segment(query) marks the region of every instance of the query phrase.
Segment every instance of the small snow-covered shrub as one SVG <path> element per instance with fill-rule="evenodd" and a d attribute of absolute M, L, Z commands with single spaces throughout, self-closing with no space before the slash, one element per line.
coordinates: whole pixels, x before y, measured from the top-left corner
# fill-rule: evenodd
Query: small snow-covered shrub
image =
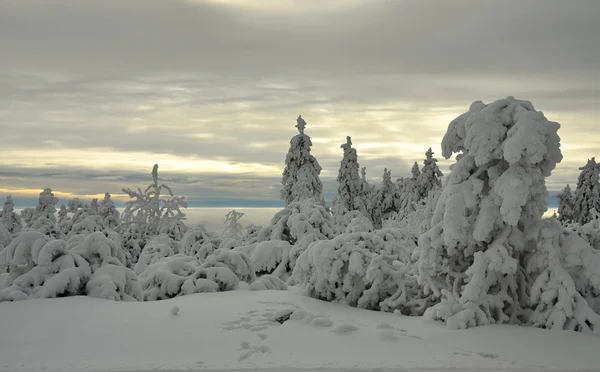
<path fill-rule="evenodd" d="M 135 266 L 134 271 L 136 275 L 140 275 L 147 267 L 155 263 L 164 258 L 176 255 L 172 248 L 168 245 L 160 242 L 156 240 L 151 240 L 144 248 Z"/>
<path fill-rule="evenodd" d="M 530 243 L 537 245 L 537 250 L 528 258 L 526 266 L 527 273 L 534 279 L 530 293 L 533 312 L 528 319 L 530 324 L 540 327 L 554 329 L 564 329 L 590 333 L 600 336 L 600 302 L 598 298 L 600 294 L 600 252 L 592 248 L 585 240 L 573 233 L 564 229 L 556 219 L 540 221 L 527 237 Z"/>
<path fill-rule="evenodd" d="M 206 275 L 201 275 L 200 268 L 200 263 L 196 258 L 179 254 L 171 257 L 164 258 L 146 268 L 146 270 L 139 275 L 139 279 L 142 286 L 145 301 L 163 300 L 183 295 L 204 292 L 216 292 L 220 286 L 212 280 L 206 279 Z"/>
<path fill-rule="evenodd" d="M 130 253 L 131 260 L 131 264 L 134 265 L 137 263 L 142 250 L 142 246 L 144 246 L 143 238 L 143 234 L 141 229 L 139 225 L 135 223 L 132 223 L 124 225 L 124 230 L 122 233 L 122 243 L 123 249 Z"/>
<path fill-rule="evenodd" d="M 198 254 L 203 246 L 207 244 L 212 244 L 212 246 L 218 248 L 223 240 L 213 233 L 207 231 L 203 226 L 199 225 L 188 231 L 184 236 L 181 242 L 182 246 L 182 251 L 180 252 L 189 256 L 194 256 Z M 206 248 L 203 250 L 206 251 Z"/>
<path fill-rule="evenodd" d="M 94 232 L 84 237 L 82 241 L 79 242 L 71 248 L 71 251 L 78 253 L 87 260 L 93 270 L 107 264 L 114 264 L 118 266 L 123 266 L 127 259 L 124 251 L 118 242 L 108 238 L 101 232 Z"/>
<path fill-rule="evenodd" d="M 116 300 L 138 300 L 142 299 L 140 286 L 136 276 L 132 271 L 123 266 L 117 257 L 120 257 L 119 248 L 115 242 L 107 238 L 100 231 L 87 236 L 77 235 L 78 239 L 72 250 L 65 241 L 50 239 L 41 232 L 22 232 L 11 244 L 0 252 L 0 267 L 8 270 L 8 274 L 4 279 L 3 288 L 0 288 L 0 301 L 11 301 L 32 298 L 43 298 L 85 295 L 100 298 Z"/>
<path fill-rule="evenodd" d="M 62 240 L 47 240 L 44 235 L 38 232 L 24 232 L 16 239 L 1 253 L 0 264 L 9 266 L 9 274 L 4 283 L 4 288 L 0 288 L 0 301 L 8 301 L 23 300 L 29 298 L 40 298 L 59 297 L 71 295 L 83 295 L 85 283 L 91 275 L 91 269 L 87 261 L 78 254 L 68 250 L 66 243 Z"/>
<path fill-rule="evenodd" d="M 316 234 L 321 239 L 332 239 L 335 235 L 333 221 L 331 215 L 323 204 L 313 199 L 307 199 L 301 202 L 293 202 L 276 214 L 272 219 L 269 225 L 265 226 L 258 234 L 258 241 L 275 240 L 282 240 L 287 241 L 292 245 L 305 235 L 312 234 Z"/>
<path fill-rule="evenodd" d="M 176 219 L 174 220 L 169 220 L 165 221 L 160 224 L 158 232 L 160 235 L 164 234 L 176 241 L 181 241 L 185 235 L 188 229 L 183 220 Z"/>
<path fill-rule="evenodd" d="M 583 225 L 576 223 L 564 223 L 568 229 L 573 231 L 582 238 L 586 241 L 596 250 L 600 251 L 600 214 L 594 208 L 590 213 L 591 215 L 589 221 Z"/>
<path fill-rule="evenodd" d="M 236 275 L 241 280 L 249 283 L 255 279 L 255 275 L 252 261 L 246 253 L 242 251 L 232 251 L 221 249 L 217 250 L 206 258 L 202 265 L 203 268 L 214 267 L 226 267 Z"/>
<path fill-rule="evenodd" d="M 213 243 L 209 242 L 200 246 L 194 256 L 195 257 L 202 261 L 206 260 L 208 256 L 212 255 L 215 251 L 216 252 L 219 248 L 214 245 Z"/>
<path fill-rule="evenodd" d="M 103 220 L 102 220 L 101 216 L 97 215 L 88 215 L 81 221 L 73 224 L 72 228 L 68 236 L 69 237 L 73 235 L 83 234 L 87 234 L 104 230 Z"/>
<path fill-rule="evenodd" d="M 306 295 L 322 300 L 338 302 L 360 308 L 393 312 L 397 310 L 406 315 L 421 315 L 426 308 L 427 302 L 421 292 L 411 265 L 402 264 L 384 252 L 385 246 L 383 239 L 372 233 L 352 233 L 341 235 L 329 241 L 319 241 L 312 245 L 298 258 L 293 274 L 294 281 L 302 286 Z"/>
<path fill-rule="evenodd" d="M 13 238 L 12 234 L 1 224 L 0 225 L 0 250 L 5 247 L 9 245 Z"/>
<path fill-rule="evenodd" d="M 288 242 L 279 240 L 271 240 L 235 248 L 234 251 L 243 252 L 248 255 L 257 275 L 271 274 L 281 279 L 286 280 L 291 273 L 289 262 L 289 254 L 292 247 Z"/>
<path fill-rule="evenodd" d="M 270 290 L 287 290 L 288 288 L 286 284 L 282 280 L 275 276 L 271 275 L 263 275 L 251 283 L 248 287 L 248 289 L 253 291 Z"/>
<path fill-rule="evenodd" d="M 224 238 L 221 242 L 219 246 L 219 250 L 220 249 L 230 250 L 240 246 L 244 245 L 241 241 L 236 239 L 230 238 Z"/>
<path fill-rule="evenodd" d="M 382 229 L 375 231 L 374 234 L 380 237 L 384 242 L 384 247 L 383 251 L 388 255 L 404 263 L 409 263 L 414 252 L 417 247 L 417 240 L 412 233 L 408 232 L 406 229 L 392 228 L 382 228 Z"/>
<path fill-rule="evenodd" d="M 262 225 L 252 224 L 248 224 L 245 228 L 245 233 L 243 239 L 245 245 L 254 243 L 258 241 L 258 235 L 259 231 L 264 227 Z"/>
<path fill-rule="evenodd" d="M 374 256 L 384 248 L 384 243 L 382 239 L 372 233 L 354 233 L 352 234 L 342 234 L 330 241 L 317 241 L 306 250 L 297 260 L 293 273 L 295 282 L 301 284 L 306 294 L 311 297 L 328 301 L 337 301 L 352 306 L 357 306 L 368 285 L 364 279 L 368 265 Z"/>
<path fill-rule="evenodd" d="M 97 268 L 88 281 L 86 285 L 86 292 L 88 296 L 92 297 L 117 301 L 143 301 L 143 292 L 137 276 L 132 270 L 126 267 L 113 264 L 108 264 L 101 267 Z"/>
<path fill-rule="evenodd" d="M 238 288 L 239 284 L 239 276 L 244 277 L 243 272 L 251 273 L 250 269 L 244 268 L 243 257 L 235 252 L 225 251 L 217 255 L 212 259 L 203 263 L 194 257 L 181 254 L 161 259 L 146 268 L 139 276 L 144 295 L 145 301 L 162 300 L 196 293 L 226 291 Z M 238 273 L 234 272 L 230 267 L 237 269 Z"/>

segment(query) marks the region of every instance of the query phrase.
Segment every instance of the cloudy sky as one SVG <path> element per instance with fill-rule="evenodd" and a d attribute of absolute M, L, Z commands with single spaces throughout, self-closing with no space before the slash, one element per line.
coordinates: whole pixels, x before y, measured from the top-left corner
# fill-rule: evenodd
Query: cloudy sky
<path fill-rule="evenodd" d="M 43 187 L 51 187 L 63 201 L 75 195 L 85 197 L 147 184 L 153 163 L 160 163 L 160 175 L 177 193 L 200 205 L 276 206 L 283 164 L 297 116 L 302 113 L 314 144 L 313 153 L 324 168 L 322 175 L 328 200 L 334 192 L 344 136 L 352 136 L 362 166 L 368 166 L 368 177 L 377 183 L 384 167 L 392 168 L 394 178 L 408 175 L 413 161 L 421 161 L 429 145 L 439 154 L 440 142 L 450 120 L 466 110 L 474 99 L 486 102 L 510 95 L 531 101 L 552 120 L 560 122 L 564 159 L 548 182 L 552 192 L 576 180 L 577 169 L 600 150 L 600 87 L 600 0 L 455 0 L 160 0 L 0 0 L 0 198 L 10 193 L 19 201 L 36 196 Z M 452 162 L 439 159 L 444 170 Z"/>

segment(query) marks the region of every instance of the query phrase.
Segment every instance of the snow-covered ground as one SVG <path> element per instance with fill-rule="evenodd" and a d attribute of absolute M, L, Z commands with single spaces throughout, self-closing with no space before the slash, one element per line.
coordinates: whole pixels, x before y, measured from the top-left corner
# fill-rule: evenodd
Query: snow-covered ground
<path fill-rule="evenodd" d="M 600 338 L 567 331 L 556 332 L 526 327 L 508 326 L 488 326 L 459 331 L 448 330 L 440 323 L 427 323 L 421 319 L 364 310 L 319 301 L 302 296 L 297 290 L 253 292 L 244 290 L 220 293 L 198 294 L 165 301 L 132 303 L 77 297 L 0 303 L 0 372 L 38 371 L 84 372 L 99 371 L 211 371 L 219 370 L 296 371 L 315 370 L 338 371 L 358 370 L 367 371 L 569 371 L 600 370 Z M 281 324 L 274 318 L 285 318 L 292 312 L 291 318 Z M 179 315 L 172 315 L 174 307 L 179 307 Z"/>

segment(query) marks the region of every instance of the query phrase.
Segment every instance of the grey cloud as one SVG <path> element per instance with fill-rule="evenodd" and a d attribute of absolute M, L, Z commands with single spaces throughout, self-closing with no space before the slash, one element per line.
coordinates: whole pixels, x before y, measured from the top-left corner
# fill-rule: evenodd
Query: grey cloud
<path fill-rule="evenodd" d="M 328 192 L 332 192 L 345 136 L 352 134 L 360 159 L 374 181 L 380 178 L 384 166 L 392 169 L 394 179 L 408 174 L 413 161 L 422 161 L 422 153 L 431 145 L 438 154 L 440 141 L 450 118 L 466 110 L 474 99 L 488 101 L 509 95 L 531 100 L 537 108 L 563 124 L 561 134 L 568 156 L 552 178 L 553 186 L 576 176 L 570 161 L 593 155 L 600 93 L 597 85 L 600 80 L 599 1 L 581 0 L 575 3 L 559 0 L 499 1 L 360 1 L 334 8 L 308 7 L 298 0 L 292 9 L 228 6 L 199 1 L 111 0 L 78 2 L 63 0 L 0 1 L 0 147 L 7 157 L 15 150 L 110 149 L 126 163 L 131 152 L 149 152 L 156 156 L 147 163 L 161 162 L 162 153 L 233 162 L 254 162 L 282 168 L 296 116 L 302 113 L 309 123 L 308 131 L 314 141 L 313 152 L 328 173 L 324 180 Z M 277 198 L 276 177 L 204 174 L 200 168 L 198 177 L 164 173 L 191 195 L 234 195 L 249 190 L 258 198 Z M 130 173 L 63 170 L 12 170 L 0 161 L 10 184 L 22 186 L 30 179 L 36 186 L 48 178 L 63 180 L 60 187 L 73 187 L 68 180 L 79 180 L 78 188 L 113 188 L 124 183 L 143 183 L 146 173 Z M 413 144 L 412 148 L 361 149 L 366 143 Z M 453 161 L 440 160 L 445 168 Z M 50 166 L 55 161 L 40 159 Z"/>
<path fill-rule="evenodd" d="M 600 30 L 596 19 L 600 4 L 595 0 L 578 1 L 576 5 L 557 0 L 517 2 L 479 1 L 363 1 L 361 5 L 339 9 L 335 12 L 298 12 L 276 13 L 222 6 L 200 2 L 144 0 L 87 2 L 27 0 L 18 2 L 3 2 L 0 21 L 1 48 L 8 52 L 1 63 L 5 67 L 40 68 L 40 62 L 55 69 L 89 72 L 94 69 L 112 71 L 204 71 L 250 74 L 290 74 L 308 72 L 328 76 L 332 74 L 396 73 L 400 71 L 408 73 L 505 72 L 525 74 L 550 74 L 559 69 L 596 69 L 600 48 L 594 37 Z"/>

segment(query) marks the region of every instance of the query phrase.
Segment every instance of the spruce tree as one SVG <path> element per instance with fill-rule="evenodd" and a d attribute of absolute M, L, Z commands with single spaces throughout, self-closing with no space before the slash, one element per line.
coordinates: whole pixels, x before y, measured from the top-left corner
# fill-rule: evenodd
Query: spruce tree
<path fill-rule="evenodd" d="M 286 206 L 295 201 L 301 201 L 312 198 L 318 201 L 322 201 L 322 183 L 319 176 L 322 169 L 315 157 L 310 154 L 312 143 L 309 136 L 304 133 L 306 123 L 300 115 L 297 120 L 296 128 L 298 128 L 299 133 L 290 140 L 290 147 L 286 158 L 282 181 L 281 197 L 285 202 Z"/>
<path fill-rule="evenodd" d="M 441 183 L 440 179 L 443 175 L 438 166 L 437 165 L 437 159 L 433 157 L 433 152 L 430 147 L 426 153 L 425 152 L 426 157 L 423 163 L 423 166 L 417 180 L 417 186 L 418 195 L 419 199 L 425 199 L 428 195 L 431 190 L 437 188 L 441 187 Z"/>
<path fill-rule="evenodd" d="M 374 198 L 373 201 L 373 209 L 371 216 L 374 228 L 381 228 L 384 220 L 391 217 L 395 213 L 399 212 L 401 204 L 401 199 L 399 190 L 393 182 L 391 178 L 391 171 L 386 168 L 384 170 L 382 182 L 381 186 L 373 193 Z"/>
<path fill-rule="evenodd" d="M 11 195 L 8 195 L 4 203 L 2 211 L 0 211 L 0 222 L 8 232 L 12 234 L 20 232 L 22 229 L 22 224 L 21 219 L 18 214 L 14 210 L 14 203 Z"/>
<path fill-rule="evenodd" d="M 419 168 L 419 166 L 417 162 L 415 162 L 411 170 L 412 178 L 413 180 L 417 180 L 421 174 L 421 172 Z"/>
<path fill-rule="evenodd" d="M 341 162 L 337 179 L 338 185 L 338 197 L 337 202 L 341 204 L 346 211 L 358 210 L 360 204 L 359 200 L 360 196 L 361 180 L 359 174 L 359 167 L 356 149 L 352 148 L 351 136 L 348 136 L 345 143 L 340 146 L 343 150 L 343 158 Z"/>
<path fill-rule="evenodd" d="M 574 199 L 573 195 L 571 191 L 570 185 L 567 184 L 565 188 L 557 195 L 558 201 L 558 220 L 562 222 L 568 223 L 573 220 L 573 215 Z"/>
<path fill-rule="evenodd" d="M 600 166 L 596 163 L 595 158 L 591 158 L 586 165 L 580 168 L 581 172 L 578 178 L 577 188 L 575 192 L 573 207 L 573 221 L 583 225 L 587 223 L 593 219 L 591 212 L 594 209 L 600 212 L 600 184 L 599 180 L 600 172 Z"/>

